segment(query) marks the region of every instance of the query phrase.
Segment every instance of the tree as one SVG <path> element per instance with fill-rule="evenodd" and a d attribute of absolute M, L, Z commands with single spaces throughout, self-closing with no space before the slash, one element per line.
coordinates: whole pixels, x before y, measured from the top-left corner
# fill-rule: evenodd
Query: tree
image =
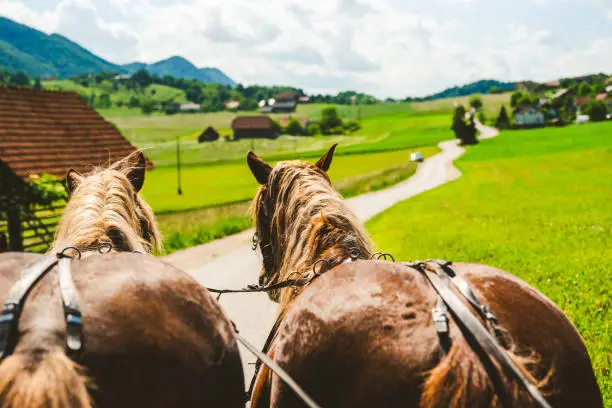
<path fill-rule="evenodd" d="M 110 96 L 108 93 L 104 93 L 99 96 L 97 106 L 104 109 L 109 108 L 113 105 L 112 104 Z"/>
<path fill-rule="evenodd" d="M 462 105 L 458 105 L 455 110 L 453 117 L 453 122 L 451 128 L 455 133 L 456 137 L 460 140 L 460 145 L 477 144 L 478 142 L 476 135 L 477 131 L 475 125 L 474 119 L 471 115 L 467 123 L 465 118 L 466 114 L 466 110 Z"/>
<path fill-rule="evenodd" d="M 535 104 L 535 101 L 528 95 L 522 95 L 518 100 L 516 103 L 516 106 L 530 106 Z"/>
<path fill-rule="evenodd" d="M 131 96 L 128 103 L 128 108 L 132 108 L 140 106 L 140 100 L 135 96 Z"/>
<path fill-rule="evenodd" d="M 607 113 L 607 109 L 605 104 L 601 101 L 597 100 L 593 100 L 586 103 L 583 108 L 584 113 L 589 116 L 590 120 L 595 122 L 602 121 L 606 120 Z"/>
<path fill-rule="evenodd" d="M 30 84 L 30 80 L 27 74 L 23 72 L 18 72 L 12 75 L 11 76 L 10 83 L 11 85 L 20 86 L 29 86 Z"/>
<path fill-rule="evenodd" d="M 307 133 L 312 136 L 314 136 L 320 133 L 320 128 L 319 124 L 315 124 L 317 123 L 313 124 L 312 123 L 309 127 L 308 125 L 308 131 Z"/>
<path fill-rule="evenodd" d="M 149 99 L 144 99 L 146 100 L 141 101 L 140 105 L 142 113 L 146 115 L 150 115 L 153 112 L 155 104 L 153 100 Z"/>
<path fill-rule="evenodd" d="M 147 70 L 143 69 L 141 69 L 134 73 L 129 80 L 137 84 L 142 88 L 144 88 L 150 85 L 153 81 Z"/>
<path fill-rule="evenodd" d="M 321 114 L 320 129 L 323 134 L 329 134 L 331 129 L 338 128 L 343 128 L 343 124 L 342 120 L 338 114 L 337 110 L 333 107 L 329 107 L 322 110 Z"/>
<path fill-rule="evenodd" d="M 496 120 L 495 127 L 501 130 L 510 128 L 510 121 L 505 106 L 502 105 L 498 116 Z"/>
<path fill-rule="evenodd" d="M 524 96 L 523 93 L 524 92 L 518 91 L 512 93 L 510 103 L 512 108 L 513 107 L 517 107 L 519 99 L 520 99 Z"/>
<path fill-rule="evenodd" d="M 284 130 L 285 134 L 297 136 L 298 135 L 303 135 L 304 133 L 304 129 L 299 121 L 295 118 L 291 118 L 287 124 L 287 125 Z"/>
<path fill-rule="evenodd" d="M 579 97 L 584 97 L 589 96 L 592 91 L 592 90 L 588 83 L 584 82 L 583 82 L 579 85 L 577 93 Z"/>
<path fill-rule="evenodd" d="M 488 92 L 490 94 L 496 94 L 501 93 L 501 90 L 496 86 L 491 86 Z"/>
<path fill-rule="evenodd" d="M 474 95 L 469 98 L 469 105 L 473 108 L 477 110 L 481 109 L 483 105 L 482 99 L 478 95 Z"/>
<path fill-rule="evenodd" d="M 36 77 L 35 80 L 34 89 L 41 90 L 42 90 L 42 85 L 39 77 Z"/>

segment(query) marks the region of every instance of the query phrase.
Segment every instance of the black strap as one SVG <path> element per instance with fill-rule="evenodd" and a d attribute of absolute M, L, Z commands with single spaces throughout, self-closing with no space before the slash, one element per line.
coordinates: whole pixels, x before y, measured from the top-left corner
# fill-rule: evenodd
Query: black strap
<path fill-rule="evenodd" d="M 5 301 L 2 313 L 0 317 L 0 361 L 5 358 L 13 352 L 17 342 L 18 336 L 18 323 L 26 299 L 32 288 L 58 263 L 58 259 L 54 257 L 46 257 L 29 267 L 22 273 L 22 277 L 12 286 L 8 299 Z"/>
<path fill-rule="evenodd" d="M 72 257 L 62 257 L 59 261 L 58 270 L 59 284 L 63 305 L 66 324 L 66 350 L 73 358 L 79 355 L 83 347 L 82 316 L 77 295 L 77 290 L 72 277 L 71 268 Z"/>
<path fill-rule="evenodd" d="M 541 407 L 548 408 L 552 408 L 540 393 L 535 385 L 531 384 L 505 352 L 498 344 L 495 339 L 450 288 L 451 287 L 437 274 L 428 269 L 429 264 L 434 270 L 443 268 L 438 263 L 432 262 L 427 264 L 423 263 L 409 264 L 407 266 L 413 267 L 417 266 L 417 270 L 421 271 L 429 281 L 448 307 L 455 318 L 456 323 L 465 331 L 469 333 L 482 349 L 492 356 L 508 371 L 515 377 Z M 501 401 L 504 406 L 511 406 L 505 392 L 505 388 L 496 370 L 488 370 L 490 376 L 494 383 L 497 383 L 496 389 Z M 485 354 L 479 353 L 480 357 L 489 357 Z M 486 361 L 482 360 L 486 367 L 489 365 Z"/>
<path fill-rule="evenodd" d="M 270 349 L 272 344 L 276 337 L 278 332 L 278 329 L 283 320 L 283 314 L 281 313 L 277 318 L 271 330 L 261 351 L 262 353 L 267 355 Z M 249 388 L 246 394 L 246 399 L 250 401 L 252 394 L 256 381 L 257 377 L 262 365 L 262 360 L 258 359 L 255 364 L 254 374 L 251 380 Z"/>
<path fill-rule="evenodd" d="M 284 382 L 297 394 L 308 407 L 313 408 L 321 408 L 293 379 L 293 378 L 276 363 L 265 354 L 259 351 L 258 349 L 245 339 L 236 331 L 236 336 L 239 342 L 243 344 L 246 348 L 269 368 Z"/>

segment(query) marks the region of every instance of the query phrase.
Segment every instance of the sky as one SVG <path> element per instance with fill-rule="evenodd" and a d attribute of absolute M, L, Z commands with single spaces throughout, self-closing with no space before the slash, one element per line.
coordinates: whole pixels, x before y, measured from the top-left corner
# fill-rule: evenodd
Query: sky
<path fill-rule="evenodd" d="M 612 0 L 246 0 L 0 0 L 0 14 L 47 33 L 59 33 L 80 44 L 99 56 L 115 63 L 154 62 L 175 55 L 183 56 L 199 67 L 217 67 L 237 82 L 245 84 L 289 85 L 301 88 L 310 93 L 333 93 L 343 90 L 355 90 L 381 97 L 424 96 L 452 86 L 483 79 L 546 81 L 568 76 L 599 72 L 612 73 Z"/>

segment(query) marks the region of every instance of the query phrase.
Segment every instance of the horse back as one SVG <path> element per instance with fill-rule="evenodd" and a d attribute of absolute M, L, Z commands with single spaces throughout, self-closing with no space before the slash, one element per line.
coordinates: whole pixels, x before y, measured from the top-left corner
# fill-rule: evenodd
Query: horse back
<path fill-rule="evenodd" d="M 91 393 L 97 407 L 152 406 L 200 406 L 210 403 L 214 405 L 242 406 L 243 375 L 232 327 L 218 305 L 206 290 L 187 274 L 151 256 L 129 253 L 94 255 L 72 263 L 72 271 L 83 316 L 85 351 L 76 361 L 85 368 L 93 384 Z M 14 353 L 28 353 L 41 349 L 64 348 L 65 327 L 56 273 L 52 271 L 34 288 L 26 302 L 19 325 L 20 337 Z M 7 254 L 0 257 L 0 293 L 6 297 L 11 285 L 19 276 L 20 271 L 41 257 L 33 254 Z"/>
<path fill-rule="evenodd" d="M 324 406 L 351 407 L 382 406 L 420 406 L 423 387 L 429 374 L 445 358 L 436 332 L 432 324 L 432 309 L 436 307 L 437 297 L 434 290 L 420 272 L 404 265 L 378 261 L 359 261 L 341 265 L 324 274 L 314 282 L 289 306 L 273 347 L 275 357 L 318 403 Z M 521 280 L 501 270 L 483 265 L 453 264 L 453 269 L 467 280 L 480 300 L 495 313 L 503 330 L 508 333 L 516 355 L 536 356 L 537 367 L 530 367 L 537 378 L 550 377 L 544 390 L 553 407 L 602 406 L 600 394 L 586 349 L 579 334 L 569 320 L 549 299 Z M 275 377 L 270 380 L 271 406 L 300 406 L 294 394 Z M 453 342 L 465 342 L 461 332 L 451 318 L 450 333 Z M 265 379 L 260 376 L 258 386 L 264 390 Z"/>

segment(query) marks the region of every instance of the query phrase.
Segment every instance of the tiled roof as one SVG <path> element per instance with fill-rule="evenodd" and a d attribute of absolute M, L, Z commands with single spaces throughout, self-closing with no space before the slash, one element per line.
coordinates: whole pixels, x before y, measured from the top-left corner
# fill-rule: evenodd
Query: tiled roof
<path fill-rule="evenodd" d="M 234 119 L 231 126 L 233 130 L 267 130 L 273 128 L 273 122 L 268 116 L 262 115 L 260 116 L 239 116 Z"/>
<path fill-rule="evenodd" d="M 32 174 L 48 173 L 63 177 L 70 167 L 82 172 L 86 172 L 96 165 L 105 164 L 122 158 L 136 150 L 119 132 L 115 127 L 104 119 L 75 93 L 69 92 L 45 91 L 22 88 L 0 87 L 0 161 L 5 163 L 16 175 L 25 181 Z M 148 162 L 148 167 L 152 168 L 152 163 Z"/>

